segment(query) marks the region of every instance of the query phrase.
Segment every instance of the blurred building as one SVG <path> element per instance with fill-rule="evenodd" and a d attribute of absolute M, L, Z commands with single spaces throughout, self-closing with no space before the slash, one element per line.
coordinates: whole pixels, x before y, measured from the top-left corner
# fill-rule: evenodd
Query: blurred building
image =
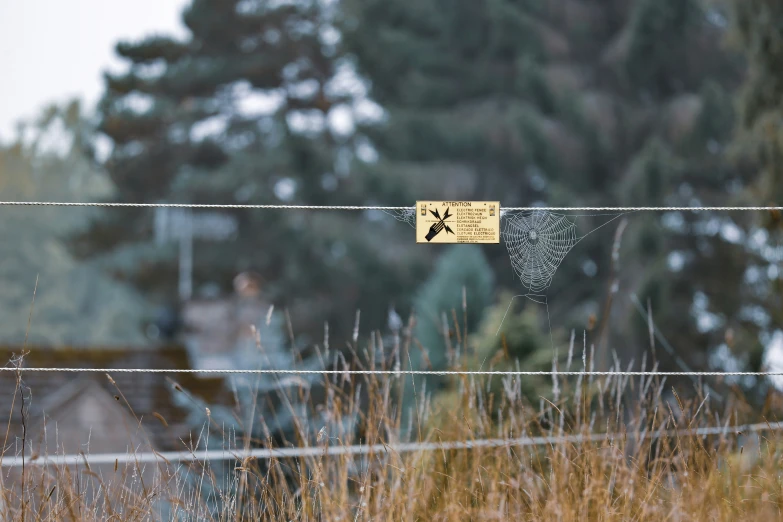
<path fill-rule="evenodd" d="M 21 393 L 14 372 L 0 372 L 0 392 L 11 418 L 9 444 L 21 446 L 23 433 L 21 403 L 21 394 L 25 397 L 25 417 L 28 451 L 32 442 L 35 453 L 123 452 L 133 447 L 136 451 L 157 450 L 183 450 L 182 440 L 189 440 L 193 423 L 186 408 L 180 405 L 176 395 L 186 394 L 212 401 L 229 403 L 230 397 L 220 378 L 197 379 L 191 374 L 133 373 L 111 373 L 111 368 L 190 369 L 188 352 L 181 346 L 166 346 L 155 349 L 139 348 L 110 349 L 99 347 L 86 349 L 37 347 L 29 348 L 23 360 L 23 367 L 92 368 L 108 368 L 111 379 L 104 373 L 69 372 L 22 372 Z M 0 348 L 0 357 L 10 361 L 19 350 L 15 348 Z M 42 438 L 45 425 L 47 438 Z"/>
<path fill-rule="evenodd" d="M 187 349 L 194 368 L 208 370 L 230 369 L 247 367 L 248 357 L 256 360 L 255 354 L 258 350 L 254 330 L 260 328 L 270 314 L 271 305 L 261 298 L 261 277 L 254 273 L 247 272 L 237 275 L 234 281 L 234 294 L 227 296 L 204 298 L 194 298 L 182 303 L 182 339 Z M 279 347 L 269 346 L 273 351 L 277 351 Z"/>
<path fill-rule="evenodd" d="M 15 461 L 16 466 L 2 469 L 2 487 L 17 491 L 23 479 L 26 484 L 46 484 L 56 472 L 53 466 L 30 466 L 30 458 L 39 459 L 47 457 L 57 465 L 67 464 L 74 489 L 81 491 L 88 504 L 102 494 L 96 477 L 100 477 L 104 484 L 124 484 L 136 494 L 176 480 L 177 466 L 168 465 L 164 460 L 154 463 L 121 462 L 90 465 L 90 475 L 85 475 L 87 468 L 81 458 L 63 460 L 62 455 L 130 454 L 151 452 L 182 451 L 199 440 L 207 417 L 203 408 L 196 419 L 187 404 L 200 400 L 229 405 L 231 398 L 222 378 L 196 379 L 192 374 L 118 373 L 110 369 L 138 368 L 189 369 L 188 353 L 183 346 L 166 346 L 155 349 L 70 348 L 30 347 L 22 362 L 24 367 L 91 368 L 107 368 L 109 374 L 80 372 L 22 372 L 20 386 L 15 372 L 0 372 L 0 392 L 5 415 L 10 417 L 3 461 Z M 14 348 L 0 348 L 0 357 L 10 360 L 21 351 Z M 160 509 L 167 509 L 163 498 L 152 502 Z M 23 452 L 27 461 L 24 474 L 20 465 Z"/>
<path fill-rule="evenodd" d="M 282 317 L 263 296 L 261 278 L 257 273 L 245 272 L 235 276 L 232 295 L 190 299 L 182 304 L 181 322 L 182 328 L 181 339 L 187 349 L 192 366 L 199 370 L 248 369 L 312 370 L 323 366 L 316 357 L 307 357 L 291 344 L 286 334 Z M 321 391 L 317 383 L 322 377 L 313 374 L 282 376 L 278 374 L 230 374 L 224 380 L 225 389 L 230 391 L 235 399 L 229 409 L 223 404 L 212 408 L 212 417 L 242 433 L 247 425 L 254 425 L 254 436 L 263 438 L 280 435 L 291 436 L 297 419 L 307 425 L 311 415 L 308 408 L 315 387 Z M 265 427 L 261 428 L 251 418 L 263 418 Z M 198 412 L 199 405 L 192 410 Z M 201 373 L 207 376 L 215 374 Z"/>
<path fill-rule="evenodd" d="M 0 392 L 11 418 L 6 457 L 23 454 L 44 455 L 118 453 L 185 450 L 185 444 L 196 443 L 208 418 L 207 407 L 214 422 L 240 437 L 251 418 L 263 419 L 264 428 L 253 422 L 253 436 L 290 436 L 298 420 L 306 424 L 312 414 L 308 409 L 317 375 L 290 376 L 201 373 L 119 373 L 110 370 L 127 368 L 216 370 L 223 369 L 313 369 L 319 367 L 314 358 L 304 358 L 286 342 L 281 318 L 262 297 L 261 277 L 252 273 L 242 273 L 235 278 L 233 293 L 227 296 L 195 299 L 184 301 L 178 321 L 181 326 L 181 344 L 123 348 L 29 347 L 23 359 L 23 366 L 33 368 L 63 368 L 61 372 L 22 372 L 20 387 L 15 372 L 0 372 Z M 0 348 L 0 357 L 10 362 L 22 351 L 20 347 Z M 107 368 L 109 376 L 101 372 L 70 372 L 67 368 Z M 114 465 L 98 466 L 104 477 L 115 473 Z M 209 445 L 214 447 L 223 443 L 219 434 Z M 154 474 L 153 465 L 146 474 Z"/>
<path fill-rule="evenodd" d="M 22 372 L 19 386 L 15 372 L 0 372 L 0 394 L 3 398 L 4 413 L 9 418 L 4 461 L 15 460 L 18 466 L 3 469 L 3 487 L 17 489 L 22 479 L 21 456 L 26 455 L 25 481 L 40 484 L 54 471 L 52 467 L 30 466 L 30 458 L 50 458 L 57 464 L 68 464 L 74 487 L 85 490 L 88 501 L 100 489 L 85 486 L 89 478 L 81 473 L 87 468 L 81 459 L 63 461 L 62 455 L 127 454 L 187 450 L 186 444 L 199 440 L 202 426 L 207 419 L 204 410 L 195 418 L 187 403 L 198 400 L 229 404 L 231 398 L 222 378 L 196 379 L 192 374 L 118 373 L 110 369 L 135 368 L 188 369 L 190 365 L 185 347 L 167 346 L 154 349 L 133 347 L 120 349 L 102 347 L 76 348 L 30 347 L 23 360 L 23 367 L 90 368 L 108 368 L 108 374 L 95 372 Z M 130 485 L 150 487 L 154 484 L 171 480 L 176 468 L 161 464 L 111 463 L 90 465 L 90 472 L 108 482 L 123 482 Z M 0 348 L 0 357 L 11 360 L 21 351 L 16 348 Z"/>

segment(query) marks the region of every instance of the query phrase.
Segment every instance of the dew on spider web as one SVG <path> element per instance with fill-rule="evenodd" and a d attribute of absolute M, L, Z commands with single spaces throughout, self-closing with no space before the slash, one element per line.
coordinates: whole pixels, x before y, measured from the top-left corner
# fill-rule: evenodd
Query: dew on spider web
<path fill-rule="evenodd" d="M 545 292 L 550 286 L 561 263 L 578 242 L 588 235 L 629 212 L 594 214 L 613 217 L 582 235 L 577 234 L 575 219 L 580 216 L 555 213 L 545 208 L 525 209 L 501 208 L 499 217 L 503 224 L 501 236 L 506 246 L 513 270 L 527 292 L 518 296 L 546 306 L 548 315 L 548 301 Z M 412 227 L 416 228 L 416 206 L 392 209 L 384 209 L 383 212 Z"/>
<path fill-rule="evenodd" d="M 554 213 L 544 208 L 538 209 L 506 209 L 500 208 L 500 218 L 505 224 L 501 234 L 506 246 L 515 273 L 530 294 L 540 294 L 550 286 L 557 270 L 568 253 L 584 237 L 624 214 L 620 213 L 610 214 L 614 216 L 603 224 L 580 236 L 577 235 L 577 228 L 574 219 L 579 216 Z M 398 221 L 406 223 L 414 229 L 416 225 L 416 207 L 404 207 L 395 209 L 387 209 L 381 210 Z"/>
<path fill-rule="evenodd" d="M 387 210 L 383 210 L 381 211 L 393 217 L 397 220 L 406 223 L 413 228 L 417 227 L 416 226 L 416 220 L 415 207 L 411 207 L 407 208 Z"/>
<path fill-rule="evenodd" d="M 515 272 L 527 290 L 533 293 L 540 293 L 549 287 L 558 268 L 565 257 L 577 242 L 576 225 L 566 216 L 542 210 L 534 210 L 507 216 L 502 234 Z"/>
<path fill-rule="evenodd" d="M 527 292 L 514 297 L 524 297 L 533 302 L 544 305 L 547 311 L 547 321 L 549 322 L 548 298 L 545 293 L 550 286 L 561 263 L 578 242 L 588 235 L 615 220 L 626 213 L 602 214 L 613 216 L 598 227 L 578 236 L 575 220 L 577 215 L 558 214 L 542 208 L 538 209 L 501 210 L 501 219 L 505 222 L 501 235 L 506 245 L 513 270 Z M 497 333 L 499 333 L 509 309 L 507 309 Z M 550 339 L 552 335 L 550 323 Z"/>

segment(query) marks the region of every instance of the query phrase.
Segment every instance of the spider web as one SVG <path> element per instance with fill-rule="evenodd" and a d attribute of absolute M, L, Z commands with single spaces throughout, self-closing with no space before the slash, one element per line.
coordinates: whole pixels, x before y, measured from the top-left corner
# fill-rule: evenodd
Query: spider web
<path fill-rule="evenodd" d="M 518 297 L 524 297 L 533 302 L 544 305 L 546 309 L 552 343 L 554 349 L 547 296 L 545 292 L 550 286 L 558 268 L 569 252 L 585 237 L 629 212 L 607 214 L 575 215 L 558 214 L 542 208 L 522 211 L 501 211 L 501 220 L 504 220 L 504 227 L 501 234 L 508 250 L 513 270 L 526 289 L 528 293 L 513 296 L 498 329 L 499 333 L 514 300 Z M 605 222 L 581 235 L 577 235 L 576 217 L 612 216 Z"/>
<path fill-rule="evenodd" d="M 502 235 L 509 253 L 513 269 L 530 293 L 541 293 L 549 287 L 559 266 L 568 253 L 578 241 L 575 224 L 564 215 L 556 214 L 543 210 L 535 210 L 506 216 L 505 225 L 502 231 Z"/>
<path fill-rule="evenodd" d="M 550 212 L 546 208 L 527 210 L 510 210 L 501 208 L 500 217 L 504 224 L 501 235 L 506 245 L 513 269 L 515 273 L 529 293 L 537 296 L 550 286 L 557 270 L 566 256 L 575 245 L 589 234 L 613 221 L 628 212 L 606 214 L 576 215 L 569 215 Z M 609 220 L 581 236 L 577 235 L 576 217 L 612 216 Z M 407 207 L 402 209 L 384 210 L 382 212 L 416 229 L 416 207 Z"/>
<path fill-rule="evenodd" d="M 397 220 L 406 223 L 410 226 L 415 229 L 416 227 L 416 207 L 410 207 L 408 208 L 392 210 L 383 210 L 381 211 L 393 217 Z"/>
<path fill-rule="evenodd" d="M 549 323 L 548 296 L 544 293 L 549 288 L 560 265 L 571 250 L 585 237 L 631 211 L 611 213 L 602 213 L 575 215 L 555 213 L 543 207 L 539 209 L 501 209 L 499 218 L 503 223 L 501 236 L 506 245 L 513 270 L 526 290 L 526 293 L 513 296 L 498 328 L 499 333 L 514 300 L 518 297 L 524 297 L 531 301 L 545 306 Z M 416 228 L 416 206 L 382 211 L 411 227 Z M 611 216 L 605 222 L 581 235 L 577 234 L 576 217 Z M 549 322 L 550 338 L 552 338 L 551 322 Z"/>

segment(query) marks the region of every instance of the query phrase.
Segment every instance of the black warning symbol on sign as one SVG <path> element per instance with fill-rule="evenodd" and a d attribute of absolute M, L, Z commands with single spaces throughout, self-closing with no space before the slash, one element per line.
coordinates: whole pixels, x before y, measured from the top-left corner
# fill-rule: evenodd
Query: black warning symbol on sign
<path fill-rule="evenodd" d="M 442 219 L 437 209 L 434 211 L 431 210 L 430 213 L 433 214 L 438 221 L 431 226 L 429 231 L 426 236 L 425 239 L 429 242 L 444 229 L 448 233 L 455 234 L 451 229 L 445 222 L 451 216 L 449 213 L 449 208 L 447 208 Z"/>

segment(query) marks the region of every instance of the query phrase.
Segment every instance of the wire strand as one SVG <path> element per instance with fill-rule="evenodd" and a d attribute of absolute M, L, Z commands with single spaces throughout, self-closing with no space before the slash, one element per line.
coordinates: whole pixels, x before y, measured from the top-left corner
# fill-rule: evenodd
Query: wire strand
<path fill-rule="evenodd" d="M 783 376 L 783 371 L 752 372 L 732 371 L 683 371 L 679 372 L 671 371 L 514 371 L 498 371 L 486 370 L 482 371 L 456 370 L 327 370 L 267 369 L 189 369 L 177 368 L 173 369 L 157 368 L 68 368 L 46 367 L 1 367 L 0 372 L 46 372 L 95 373 L 165 373 L 195 374 L 268 374 L 321 375 L 387 375 L 391 376 L 410 375 L 460 376 L 479 375 L 520 376 L 632 376 L 718 376 Z"/>
<path fill-rule="evenodd" d="M 0 206 L 42 206 L 65 207 L 121 207 L 144 208 L 188 208 L 221 209 L 266 209 L 289 210 L 339 210 L 352 211 L 371 210 L 398 211 L 415 209 L 415 206 L 369 206 L 311 205 L 259 204 L 206 204 L 184 203 L 133 203 L 111 202 L 57 202 L 35 201 L 0 201 Z M 679 207 L 675 206 L 625 207 L 501 207 L 501 211 L 529 211 L 536 210 L 559 211 L 614 211 L 618 212 L 643 211 L 778 211 L 783 210 L 783 206 L 754 206 L 748 207 L 726 206 L 697 206 Z"/>
<path fill-rule="evenodd" d="M 32 201 L 22 202 L 0 201 L 0 206 L 45 206 L 68 207 L 121 207 L 144 208 L 198 208 L 221 209 L 266 209 L 289 210 L 347 210 L 351 211 L 364 210 L 407 210 L 415 207 L 375 206 L 349 206 L 327 205 L 289 205 L 267 204 L 206 204 L 184 203 L 132 203 L 110 202 L 52 202 Z"/>
<path fill-rule="evenodd" d="M 73 454 L 39 458 L 25 455 L 24 464 L 38 466 L 86 462 L 92 465 L 124 463 L 179 462 L 217 460 L 232 460 L 243 461 L 248 458 L 262 459 L 377 454 L 375 453 L 426 451 L 554 445 L 609 441 L 617 439 L 644 440 L 654 440 L 666 437 L 704 436 L 752 433 L 783 430 L 783 422 L 717 427 L 694 428 L 683 430 L 665 430 L 619 433 L 600 433 L 554 436 L 525 437 L 510 439 L 484 439 L 459 441 L 360 445 L 280 448 L 259 448 L 248 451 L 212 450 L 195 451 L 88 454 Z M 0 467 L 21 467 L 23 460 L 20 455 L 0 461 Z"/>

